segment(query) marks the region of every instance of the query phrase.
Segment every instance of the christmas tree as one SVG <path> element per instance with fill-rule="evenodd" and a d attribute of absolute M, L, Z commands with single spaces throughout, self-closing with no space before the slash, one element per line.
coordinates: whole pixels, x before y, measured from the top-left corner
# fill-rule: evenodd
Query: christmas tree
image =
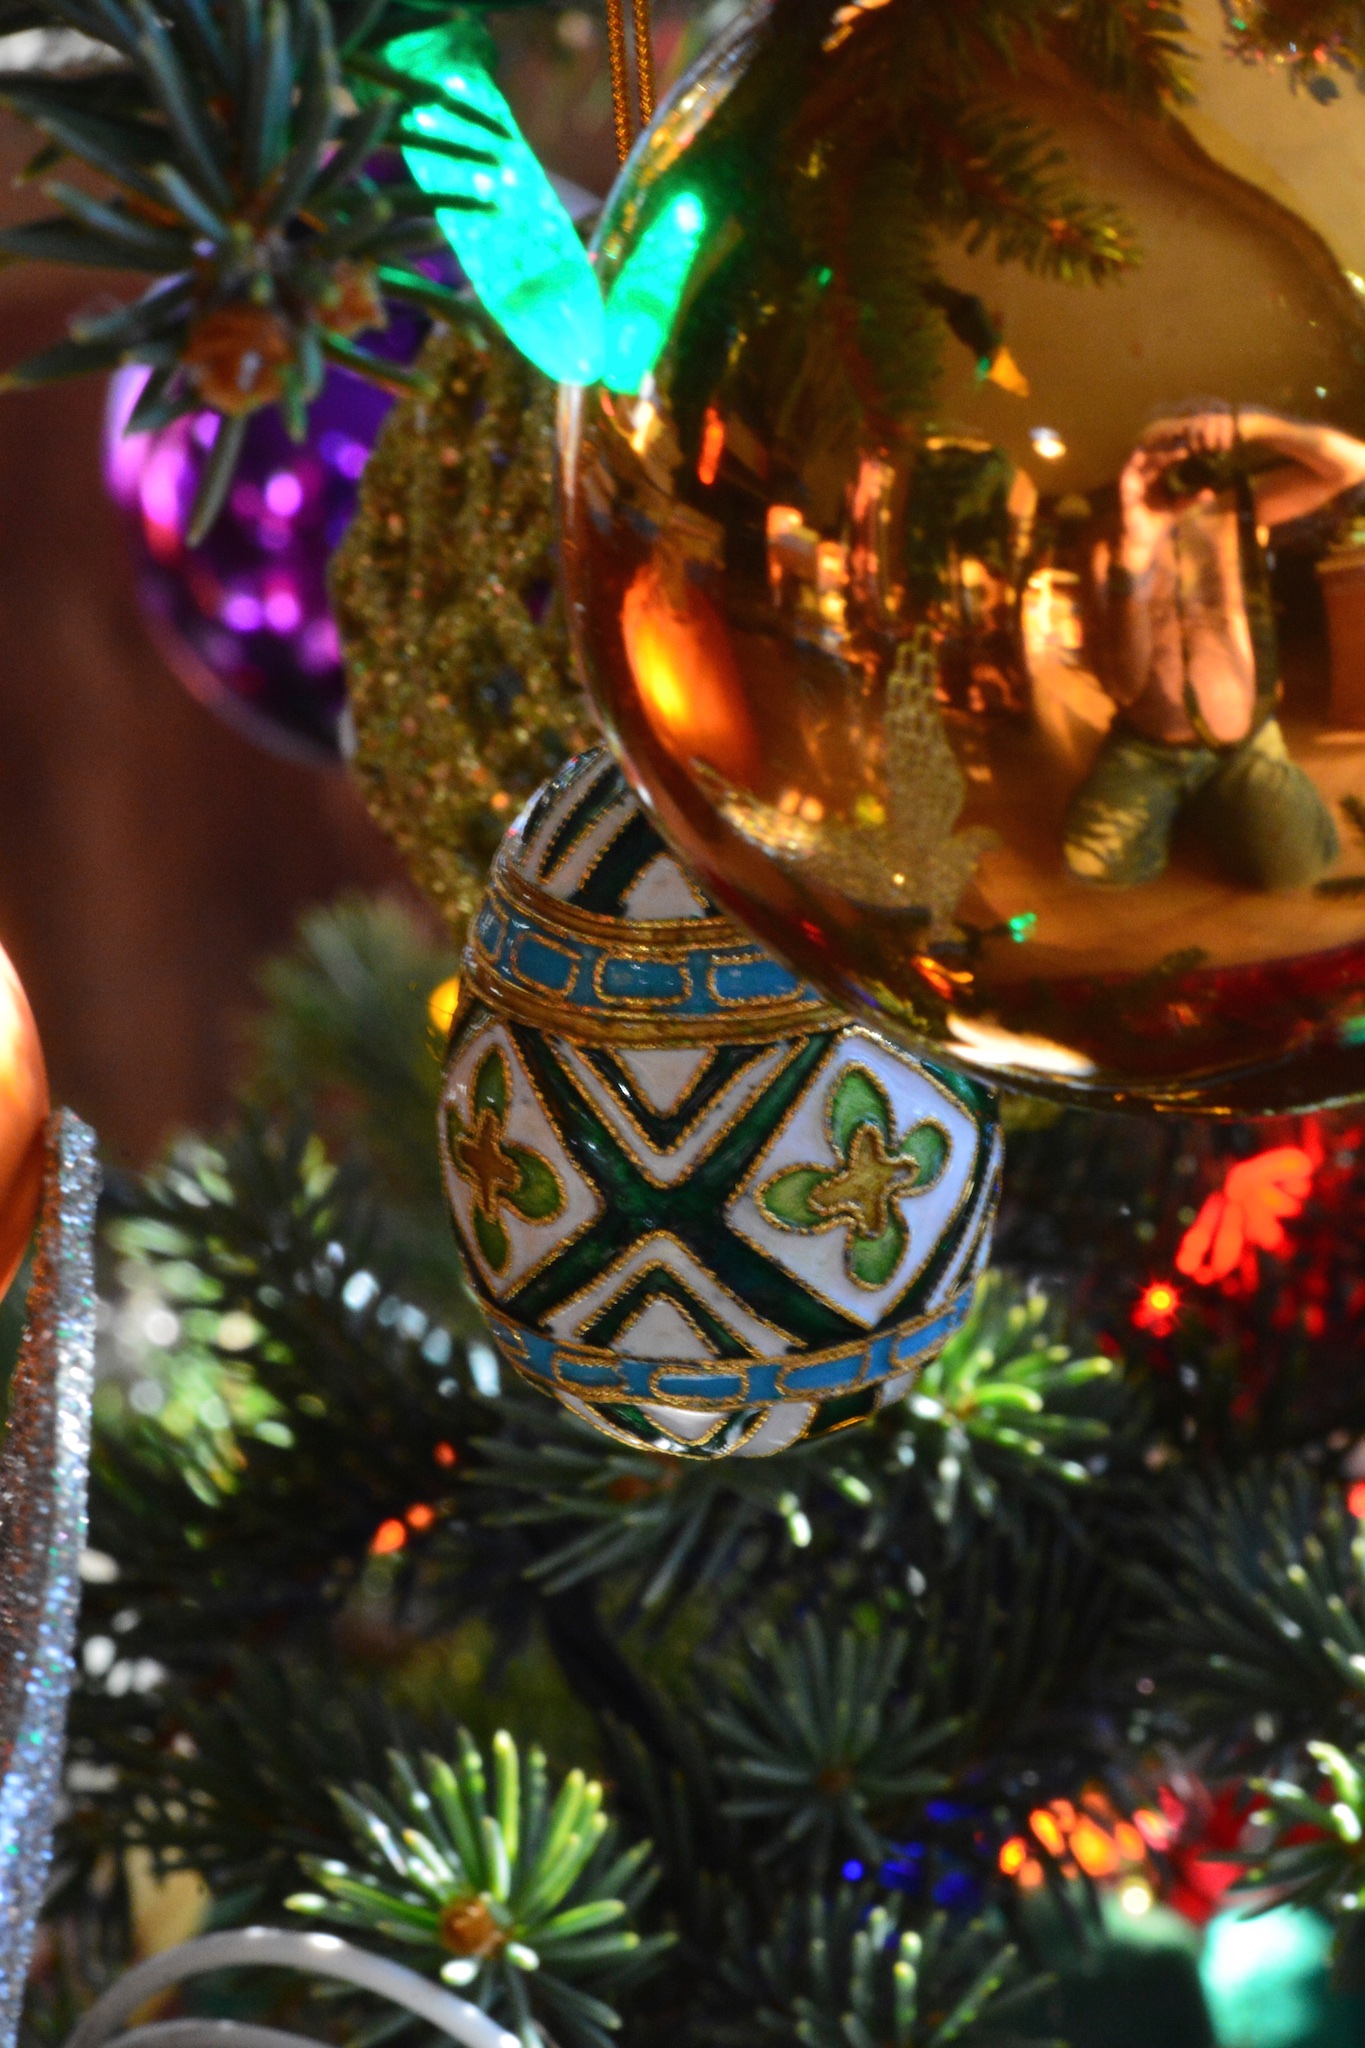
<path fill-rule="evenodd" d="M 992 1261 L 967 1318 L 902 1399 L 855 1428 L 752 1462 L 689 1460 L 614 1442 L 515 1381 L 491 1342 L 451 1245 L 434 1135 L 462 923 L 509 810 L 588 733 L 550 599 L 533 622 L 486 597 L 514 525 L 519 577 L 541 575 L 549 400 L 462 289 L 432 276 L 436 214 L 482 206 L 421 181 L 423 157 L 479 168 L 517 139 L 492 103 L 434 82 L 392 46 L 446 20 L 429 0 L 19 0 L 4 26 L 75 29 L 101 54 L 82 71 L 6 75 L 0 95 L 40 130 L 35 177 L 73 157 L 98 178 L 50 186 L 58 214 L 0 236 L 7 253 L 148 273 L 156 282 L 11 373 L 18 384 L 140 361 L 139 430 L 206 408 L 219 420 L 193 521 L 204 532 L 224 503 L 251 413 L 272 405 L 300 432 L 328 359 L 416 394 L 385 443 L 335 589 L 352 641 L 364 776 L 379 777 L 373 711 L 402 645 L 439 645 L 452 677 L 532 676 L 511 740 L 497 693 L 458 734 L 472 761 L 445 814 L 453 841 L 422 872 L 451 929 L 360 899 L 317 914 L 265 973 L 249 1074 L 225 1129 L 179 1143 L 154 1172 L 108 1174 L 101 1241 L 104 1332 L 79 1659 L 54 1878 L 22 2038 L 54 2045 L 164 1926 L 327 1928 L 472 2000 L 528 2048 L 601 2048 L 608 2041 L 822 2048 L 1005 2048 L 1029 2042 L 1311 2047 L 1365 2031 L 1365 1422 L 1362 1114 L 1350 1108 L 1264 1122 L 1135 1119 L 1008 1096 L 1005 1194 Z M 976 212 L 1025 264 L 1098 273 L 1128 260 L 1122 237 L 1027 134 L 942 99 L 953 67 L 1033 41 L 1142 108 L 1181 97 L 1183 20 L 1173 5 L 927 7 L 921 91 L 989 189 Z M 914 237 L 888 251 L 867 227 L 853 258 L 875 275 L 874 382 L 913 385 L 951 341 L 996 373 L 1003 346 L 987 307 L 936 278 Z M 360 1987 L 310 1985 L 265 1966 L 209 1973 L 178 1989 L 174 2011 L 363 2044 L 420 2024 Z M 1250 8 L 1227 33 L 1323 98 L 1357 76 L 1365 10 L 1344 4 Z M 369 344 L 387 303 L 418 305 L 438 326 L 417 367 L 397 369 Z M 951 551 L 929 531 L 911 573 L 946 589 Z M 468 553 L 436 588 L 455 508 Z M 414 724 L 402 744 L 454 746 Z"/>

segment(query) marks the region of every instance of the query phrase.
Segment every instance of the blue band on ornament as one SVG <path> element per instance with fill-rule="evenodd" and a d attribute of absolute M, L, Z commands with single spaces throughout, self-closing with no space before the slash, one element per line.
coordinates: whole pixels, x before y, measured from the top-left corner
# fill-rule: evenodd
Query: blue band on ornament
<path fill-rule="evenodd" d="M 573 1344 L 516 1324 L 487 1302 L 483 1307 L 496 1341 L 511 1365 L 552 1396 L 570 1393 L 587 1402 L 647 1401 L 720 1411 L 746 1405 L 798 1399 L 824 1399 L 862 1389 L 927 1362 L 965 1322 L 974 1291 L 968 1285 L 935 1316 L 888 1329 L 839 1348 L 816 1353 L 798 1352 L 790 1357 L 719 1360 L 709 1365 L 693 1360 L 648 1359 Z"/>
<path fill-rule="evenodd" d="M 786 1034 L 817 1029 L 839 1019 L 823 997 L 760 947 L 738 937 L 729 926 L 718 944 L 716 919 L 678 920 L 669 927 L 671 943 L 663 947 L 647 925 L 570 914 L 550 896 L 524 903 L 499 884 L 496 871 L 473 925 L 465 963 L 472 984 L 501 1005 L 544 1027 L 595 1036 L 636 1025 L 649 1031 L 653 1043 L 684 1032 L 691 1038 Z"/>

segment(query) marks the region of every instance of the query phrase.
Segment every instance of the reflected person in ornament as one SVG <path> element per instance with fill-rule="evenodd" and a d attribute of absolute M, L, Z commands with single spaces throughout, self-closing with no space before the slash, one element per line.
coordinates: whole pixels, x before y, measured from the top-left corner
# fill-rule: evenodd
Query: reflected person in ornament
<path fill-rule="evenodd" d="M 1081 879 L 1129 887 L 1163 873 L 1176 820 L 1187 813 L 1233 879 L 1268 890 L 1311 886 L 1336 857 L 1340 846 L 1330 811 L 1308 775 L 1290 760 L 1276 714 L 1281 678 L 1265 547 L 1275 529 L 1319 511 L 1365 480 L 1365 444 L 1333 429 L 1260 411 L 1206 403 L 1155 422 L 1132 453 L 1120 477 L 1118 544 L 1096 548 L 1095 568 L 1103 628 L 1099 678 L 1119 709 L 1093 770 L 1072 801 L 1063 831 L 1066 865 Z"/>

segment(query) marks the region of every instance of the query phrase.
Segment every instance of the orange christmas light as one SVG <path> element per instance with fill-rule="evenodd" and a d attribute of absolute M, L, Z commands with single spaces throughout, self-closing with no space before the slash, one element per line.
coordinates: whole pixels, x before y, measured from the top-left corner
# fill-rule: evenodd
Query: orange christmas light
<path fill-rule="evenodd" d="M 1080 1872 L 1095 1881 L 1140 1879 L 1148 1868 L 1148 1838 L 1142 1820 L 1165 1829 L 1160 1815 L 1140 1814 L 1131 1822 L 1120 1817 L 1104 1791 L 1093 1787 L 1084 1793 L 1078 1805 L 1061 1797 L 1031 1811 L 1027 1823 L 1033 1842 L 1024 1833 L 1007 1838 L 998 1852 L 998 1869 L 1023 1889 L 1032 1890 L 1045 1881 L 1043 1857 L 1059 1866 L 1063 1875 L 1074 1879 Z"/>

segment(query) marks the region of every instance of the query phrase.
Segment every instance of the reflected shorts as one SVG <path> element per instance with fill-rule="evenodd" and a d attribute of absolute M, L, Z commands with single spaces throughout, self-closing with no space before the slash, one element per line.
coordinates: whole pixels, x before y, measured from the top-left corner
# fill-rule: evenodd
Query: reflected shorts
<path fill-rule="evenodd" d="M 1268 720 L 1250 739 L 1233 749 L 1216 750 L 1200 745 L 1175 745 L 1153 740 L 1120 723 L 1111 728 L 1091 773 L 1072 800 L 1064 826 L 1064 856 L 1072 873 L 1086 880 L 1126 887 L 1152 880 L 1164 872 L 1176 818 L 1187 817 L 1233 880 L 1266 890 L 1302 888 L 1315 882 L 1340 852 L 1332 813 L 1308 775 L 1289 759 L 1278 721 Z"/>

